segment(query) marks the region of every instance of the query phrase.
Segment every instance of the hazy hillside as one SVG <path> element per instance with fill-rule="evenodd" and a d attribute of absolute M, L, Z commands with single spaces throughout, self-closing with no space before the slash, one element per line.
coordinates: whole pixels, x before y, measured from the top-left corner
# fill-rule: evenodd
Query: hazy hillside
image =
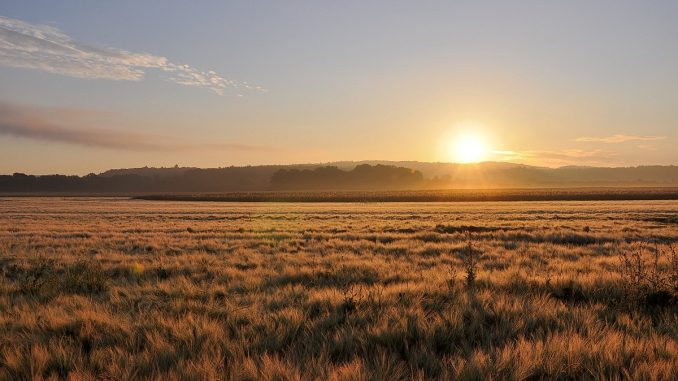
<path fill-rule="evenodd" d="M 95 192 L 118 193 L 147 192 L 227 192 L 283 190 L 337 190 L 360 189 L 383 190 L 408 189 L 518 188 L 621 186 L 678 186 L 678 166 L 647 166 L 614 168 L 576 167 L 546 168 L 507 163 L 491 162 L 472 164 L 435 163 L 417 162 L 360 161 L 318 164 L 249 166 L 201 169 L 180 167 L 115 169 L 82 177 L 58 175 L 36 176 L 17 173 L 12 175 L 0 176 L 0 192 Z"/>

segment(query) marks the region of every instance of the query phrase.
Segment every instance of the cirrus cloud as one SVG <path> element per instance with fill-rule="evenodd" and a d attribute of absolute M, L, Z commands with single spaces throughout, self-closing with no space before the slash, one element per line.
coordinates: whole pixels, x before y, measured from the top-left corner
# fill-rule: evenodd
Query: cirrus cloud
<path fill-rule="evenodd" d="M 575 140 L 578 142 L 599 142 L 611 144 L 618 143 L 630 142 L 635 141 L 652 141 L 661 140 L 667 138 L 664 136 L 655 136 L 633 135 L 615 134 L 615 135 L 603 137 L 592 137 L 590 136 L 580 137 Z"/>
<path fill-rule="evenodd" d="M 158 70 L 165 74 L 167 79 L 177 84 L 207 88 L 220 95 L 223 95 L 228 88 L 238 92 L 245 90 L 266 91 L 261 87 L 225 78 L 213 71 L 203 71 L 188 65 L 171 62 L 166 57 L 143 53 L 136 53 L 112 47 L 95 47 L 77 41 L 58 29 L 50 26 L 33 24 L 19 20 L 0 16 L 0 64 L 12 67 L 34 69 L 79 78 L 91 78 L 115 80 L 138 81 L 144 78 L 147 70 L 152 69 Z"/>

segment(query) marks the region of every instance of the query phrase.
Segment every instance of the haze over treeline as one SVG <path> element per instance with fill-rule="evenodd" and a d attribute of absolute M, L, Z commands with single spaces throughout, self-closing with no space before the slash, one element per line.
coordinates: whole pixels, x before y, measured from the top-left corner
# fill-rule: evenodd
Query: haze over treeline
<path fill-rule="evenodd" d="M 647 186 L 678 186 L 678 166 L 647 166 L 614 168 L 576 167 L 547 168 L 504 163 L 455 164 L 444 163 L 374 161 L 370 162 L 340 162 L 324 164 L 250 166 L 202 169 L 181 167 L 116 169 L 97 174 L 82 176 L 50 175 L 36 176 L 19 173 L 0 176 L 0 192 L 91 192 L 114 193 L 150 192 L 214 192 L 308 190 L 375 190 L 434 189 L 544 187 Z"/>

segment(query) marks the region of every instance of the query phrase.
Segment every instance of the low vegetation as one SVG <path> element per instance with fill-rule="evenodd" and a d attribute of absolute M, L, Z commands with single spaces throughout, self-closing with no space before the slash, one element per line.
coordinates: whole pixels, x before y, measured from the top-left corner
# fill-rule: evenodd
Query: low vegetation
<path fill-rule="evenodd" d="M 638 306 L 650 308 L 678 303 L 678 254 L 673 245 L 664 246 L 656 244 L 648 248 L 641 246 L 631 250 L 620 252 L 620 271 L 622 278 L 622 282 L 627 300 Z"/>
<path fill-rule="evenodd" d="M 678 200 L 678 188 L 657 187 L 653 188 L 611 188 L 569 188 L 555 189 L 551 188 L 539 189 L 534 188 L 518 189 L 458 189 L 399 191 L 281 191 L 269 192 L 238 192 L 221 194 L 215 193 L 168 193 L 139 195 L 133 197 L 137 199 L 159 201 L 201 201 L 224 202 L 380 202 L 469 202 L 492 201 L 614 201 L 643 200 Z M 668 218 L 673 220 L 667 222 L 676 222 L 676 216 L 648 218 Z M 461 227 L 451 227 L 457 230 Z"/>
<path fill-rule="evenodd" d="M 464 203 L 304 204 L 160 202 L 111 198 L 0 198 L 0 380 L 359 380 L 612 379 L 673 380 L 678 371 L 678 258 L 676 254 L 678 204 L 668 201 Z"/>

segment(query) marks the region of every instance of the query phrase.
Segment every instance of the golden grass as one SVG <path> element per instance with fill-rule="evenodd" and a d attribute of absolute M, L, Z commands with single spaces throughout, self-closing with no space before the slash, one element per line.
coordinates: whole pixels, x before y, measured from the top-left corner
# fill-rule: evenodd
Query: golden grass
<path fill-rule="evenodd" d="M 618 273 L 620 253 L 648 252 L 678 240 L 678 205 L 673 201 L 476 203 L 302 204 L 163 202 L 86 198 L 3 198 L 0 207 L 0 380 L 64 379 L 79 380 L 234 380 L 613 379 L 672 380 L 678 372 L 678 311 L 675 304 L 647 306 L 627 301 L 629 283 Z M 466 287 L 464 265 L 469 227 L 479 257 L 472 287 Z M 669 270 L 669 258 L 660 257 L 659 269 Z"/>

